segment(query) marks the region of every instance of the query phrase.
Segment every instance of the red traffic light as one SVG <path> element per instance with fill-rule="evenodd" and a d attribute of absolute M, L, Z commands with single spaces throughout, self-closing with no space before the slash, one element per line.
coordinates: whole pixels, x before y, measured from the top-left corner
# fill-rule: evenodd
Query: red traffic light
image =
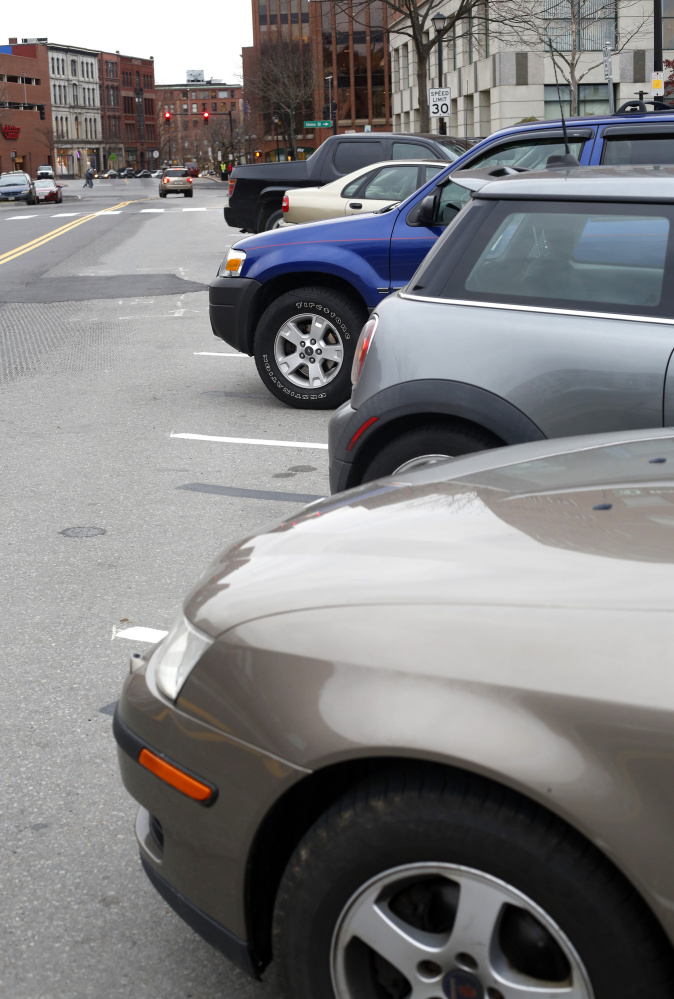
<path fill-rule="evenodd" d="M 209 112 L 207 111 L 203 111 L 203 118 L 204 120 L 208 120 L 209 116 Z"/>
<path fill-rule="evenodd" d="M 171 117 L 171 113 L 169 111 L 165 111 L 164 114 L 164 119 L 168 121 Z"/>

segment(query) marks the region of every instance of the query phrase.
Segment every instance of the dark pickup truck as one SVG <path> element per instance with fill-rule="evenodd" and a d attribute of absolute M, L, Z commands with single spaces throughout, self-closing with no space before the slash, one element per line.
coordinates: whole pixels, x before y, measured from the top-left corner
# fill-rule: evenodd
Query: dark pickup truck
<path fill-rule="evenodd" d="M 236 166 L 232 172 L 229 183 L 229 203 L 224 209 L 225 222 L 230 226 L 253 234 L 274 228 L 282 219 L 282 201 L 285 191 L 292 188 L 321 186 L 372 163 L 393 159 L 438 159 L 452 162 L 471 147 L 471 140 L 447 136 L 393 133 L 361 133 L 329 136 L 308 160 L 276 163 L 260 163 Z"/>

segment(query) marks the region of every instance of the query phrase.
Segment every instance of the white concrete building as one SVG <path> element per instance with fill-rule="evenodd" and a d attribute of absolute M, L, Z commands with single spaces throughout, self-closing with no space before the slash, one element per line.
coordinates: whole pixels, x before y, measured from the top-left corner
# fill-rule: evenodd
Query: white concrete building
<path fill-rule="evenodd" d="M 61 176 L 83 177 L 89 165 L 100 170 L 102 138 L 98 68 L 98 51 L 49 43 L 48 48 L 54 141 L 56 153 L 56 173 Z"/>
<path fill-rule="evenodd" d="M 468 28 L 459 32 L 458 28 L 443 40 L 443 81 L 438 80 L 437 45 L 433 46 L 428 68 L 427 87 L 449 87 L 451 91 L 451 115 L 446 121 L 448 135 L 484 137 L 493 131 L 519 122 L 525 118 L 559 118 L 559 105 L 552 60 L 542 47 L 519 50 L 516 41 L 509 43 L 494 37 L 476 37 Z M 414 46 L 410 38 L 391 32 L 392 104 L 394 131 L 419 132 L 418 92 Z M 612 56 L 616 108 L 642 90 L 650 99 L 653 58 L 652 24 L 643 27 L 624 50 Z M 609 113 L 608 86 L 604 79 L 602 48 L 604 37 L 613 33 L 610 25 L 601 25 L 588 42 L 593 48 L 582 53 L 578 69 L 579 75 L 598 62 L 602 63 L 584 76 L 579 88 L 579 114 Z M 566 114 L 570 113 L 570 91 L 560 76 L 560 88 Z M 456 7 L 455 0 L 449 0 L 437 10 L 446 14 Z M 629 16 L 641 22 L 640 10 L 629 2 Z M 431 119 L 431 131 L 439 132 L 438 119 Z M 621 17 L 621 0 L 618 0 L 618 22 Z M 665 52 L 665 58 L 672 57 L 672 52 Z"/>

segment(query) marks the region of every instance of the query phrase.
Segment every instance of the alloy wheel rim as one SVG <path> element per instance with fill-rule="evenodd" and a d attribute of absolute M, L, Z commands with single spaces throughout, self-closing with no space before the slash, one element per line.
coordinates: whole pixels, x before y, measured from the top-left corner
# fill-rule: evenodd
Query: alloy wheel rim
<path fill-rule="evenodd" d="M 417 469 L 434 465 L 439 462 L 446 461 L 454 456 L 443 454 L 429 454 L 419 456 L 409 460 L 400 465 L 392 474 L 397 475 L 403 474 Z"/>
<path fill-rule="evenodd" d="M 376 999 L 383 996 L 399 999 L 447 999 L 455 996 L 470 999 L 593 999 L 593 991 L 581 959 L 565 933 L 549 915 L 522 892 L 487 873 L 458 865 L 425 863 L 405 865 L 384 871 L 359 888 L 346 903 L 338 919 L 331 943 L 331 974 L 336 999 Z"/>
<path fill-rule="evenodd" d="M 325 317 L 311 313 L 301 313 L 287 320 L 278 331 L 274 343 L 274 358 L 281 373 L 286 380 L 297 387 L 307 390 L 320 389 L 334 380 L 342 368 L 344 357 L 344 348 L 342 338 L 336 328 Z"/>

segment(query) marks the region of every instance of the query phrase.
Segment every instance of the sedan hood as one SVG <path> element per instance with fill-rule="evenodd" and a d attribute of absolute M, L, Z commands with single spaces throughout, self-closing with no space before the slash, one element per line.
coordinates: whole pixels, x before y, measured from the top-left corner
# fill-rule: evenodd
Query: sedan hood
<path fill-rule="evenodd" d="M 312 504 L 296 515 L 229 548 L 216 560 L 185 601 L 186 616 L 213 637 L 248 620 L 310 608 L 378 605 L 443 604 L 448 606 L 553 607 L 578 610 L 669 611 L 674 610 L 674 436 L 670 430 L 539 442 L 458 459 L 397 479 L 385 479 Z"/>

